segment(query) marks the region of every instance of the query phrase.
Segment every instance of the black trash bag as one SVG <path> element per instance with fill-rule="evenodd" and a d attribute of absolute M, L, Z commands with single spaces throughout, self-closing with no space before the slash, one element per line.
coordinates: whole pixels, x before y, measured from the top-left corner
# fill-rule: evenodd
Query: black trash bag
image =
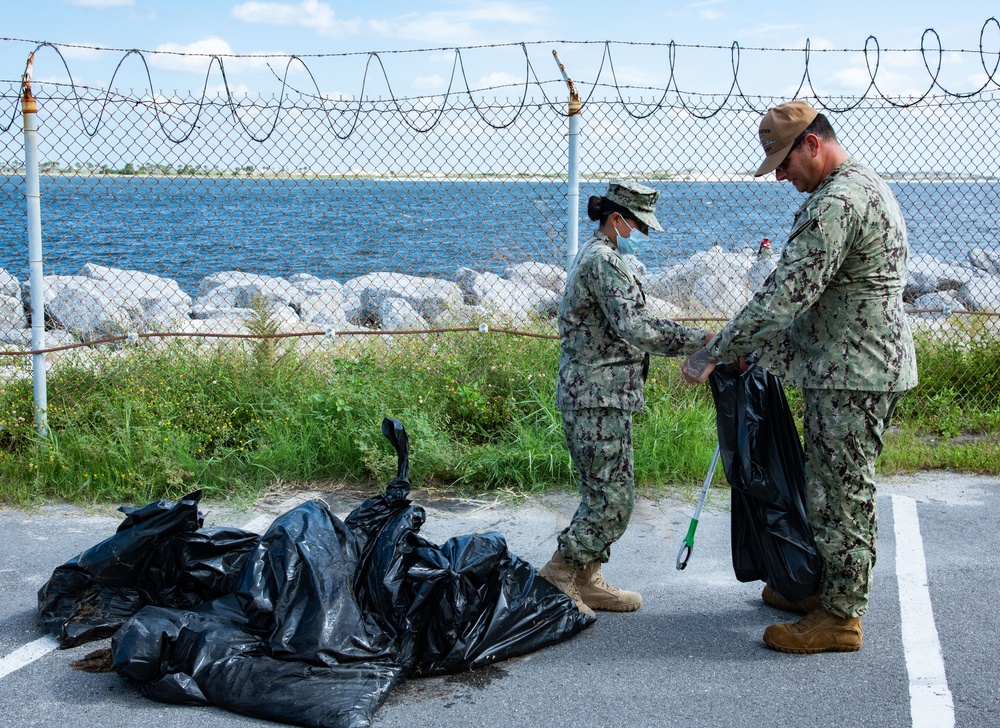
<path fill-rule="evenodd" d="M 531 652 L 574 633 L 595 620 L 579 613 L 570 598 L 540 576 L 535 568 L 509 551 L 504 537 L 496 532 L 451 538 L 440 547 L 428 543 L 416 550 L 416 560 L 407 571 L 407 587 L 414 597 L 408 616 L 410 625 L 409 640 L 402 646 L 403 658 L 411 663 L 416 674 L 454 673 Z"/>
<path fill-rule="evenodd" d="M 821 571 L 821 564 L 805 511 L 804 479 L 804 458 L 801 444 L 780 380 L 758 366 L 752 365 L 742 374 L 727 366 L 717 367 L 709 377 L 717 412 L 717 429 L 724 472 L 731 487 L 731 534 L 733 567 L 737 579 L 742 582 L 762 580 L 789 600 L 798 600 L 817 593 Z"/>
<path fill-rule="evenodd" d="M 382 430 L 398 452 L 397 474 L 382 493 L 365 501 L 342 522 L 320 501 L 310 501 L 279 517 L 243 561 L 231 593 L 182 610 L 148 604 L 125 622 L 112 638 L 113 668 L 150 698 L 176 704 L 215 705 L 247 715 L 306 726 L 367 726 L 395 683 L 411 675 L 460 671 L 535 650 L 572 636 L 595 621 L 577 612 L 573 600 L 542 579 L 531 565 L 510 554 L 502 535 L 492 534 L 455 537 L 439 547 L 418 535 L 426 512 L 409 500 L 408 440 L 402 424 L 386 417 Z"/>
<path fill-rule="evenodd" d="M 162 499 L 137 509 L 121 509 L 127 514 L 114 535 L 87 550 L 56 569 L 38 593 L 39 621 L 44 629 L 57 638 L 62 649 L 111 635 L 131 616 L 148 603 L 181 607 L 192 606 L 230 592 L 245 557 L 256 544 L 258 536 L 235 529 L 199 529 L 203 521 L 197 509 L 202 492 L 196 490 L 175 504 Z"/>
<path fill-rule="evenodd" d="M 371 616 L 360 608 L 354 594 L 354 583 L 358 565 L 358 550 L 354 534 L 322 502 L 313 500 L 303 504 L 275 519 L 246 564 L 236 590 L 249 631 L 259 635 L 271 656 L 325 666 L 365 660 L 395 659 L 392 641 Z"/>
<path fill-rule="evenodd" d="M 158 553 L 150 561 L 139 587 L 147 603 L 180 608 L 189 608 L 232 592 L 247 560 L 259 542 L 259 535 L 231 527 L 216 527 L 178 534 L 165 543 Z"/>
<path fill-rule="evenodd" d="M 381 430 L 397 451 L 397 474 L 384 493 L 366 500 L 347 517 L 346 524 L 364 540 L 356 589 L 359 602 L 379 618 L 381 626 L 399 642 L 401 660 L 409 672 L 428 674 L 456 672 L 530 652 L 574 633 L 594 620 L 577 612 L 572 599 L 543 579 L 532 566 L 509 552 L 504 537 L 497 533 L 455 537 L 439 547 L 417 535 L 425 520 L 425 511 L 407 498 L 410 489 L 407 434 L 400 422 L 385 417 Z"/>
<path fill-rule="evenodd" d="M 352 592 L 357 549 L 350 531 L 319 501 L 309 501 L 277 518 L 247 561 L 234 593 L 188 611 L 147 606 L 126 622 L 112 638 L 113 669 L 153 699 L 180 705 L 217 705 L 245 715 L 308 726 L 366 726 L 403 672 L 391 639 L 357 605 Z"/>

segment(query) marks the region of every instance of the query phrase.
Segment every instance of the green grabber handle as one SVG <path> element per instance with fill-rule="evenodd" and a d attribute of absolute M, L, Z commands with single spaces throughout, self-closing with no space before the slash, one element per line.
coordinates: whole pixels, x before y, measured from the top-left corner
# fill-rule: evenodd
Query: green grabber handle
<path fill-rule="evenodd" d="M 691 554 L 694 544 L 694 537 L 701 511 L 714 475 L 715 470 L 720 456 L 720 445 L 717 444 L 712 458 L 710 467 L 702 488 L 700 496 L 686 535 L 677 556 L 676 565 L 677 570 L 683 570 L 686 566 Z"/>

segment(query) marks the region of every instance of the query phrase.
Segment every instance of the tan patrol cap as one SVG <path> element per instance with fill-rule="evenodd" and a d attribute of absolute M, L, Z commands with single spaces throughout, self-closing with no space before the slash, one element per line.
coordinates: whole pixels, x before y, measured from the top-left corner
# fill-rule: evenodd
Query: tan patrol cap
<path fill-rule="evenodd" d="M 658 191 L 644 185 L 630 181 L 614 180 L 609 183 L 607 193 L 603 196 L 608 200 L 626 208 L 634 214 L 636 218 L 655 230 L 662 231 L 662 227 L 655 215 L 655 206 L 659 195 Z"/>
<path fill-rule="evenodd" d="M 796 100 L 773 107 L 764 115 L 759 127 L 760 142 L 765 152 L 765 158 L 753 176 L 761 176 L 775 170 L 787 156 L 796 137 L 803 132 L 819 113 L 805 101 Z"/>

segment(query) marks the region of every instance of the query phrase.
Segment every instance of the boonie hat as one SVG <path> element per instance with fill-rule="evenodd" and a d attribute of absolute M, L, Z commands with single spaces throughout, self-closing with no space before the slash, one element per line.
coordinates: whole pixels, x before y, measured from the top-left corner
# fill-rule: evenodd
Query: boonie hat
<path fill-rule="evenodd" d="M 664 230 L 655 216 L 655 205 L 659 195 L 658 191 L 638 183 L 629 181 L 614 180 L 609 183 L 605 198 L 627 209 L 634 214 L 637 219 L 657 231 Z"/>
<path fill-rule="evenodd" d="M 768 110 L 761 122 L 759 128 L 760 141 L 765 153 L 765 158 L 755 173 L 755 177 L 772 172 L 780 165 L 788 154 L 796 137 L 803 132 L 819 113 L 805 101 L 797 100 L 782 104 Z"/>

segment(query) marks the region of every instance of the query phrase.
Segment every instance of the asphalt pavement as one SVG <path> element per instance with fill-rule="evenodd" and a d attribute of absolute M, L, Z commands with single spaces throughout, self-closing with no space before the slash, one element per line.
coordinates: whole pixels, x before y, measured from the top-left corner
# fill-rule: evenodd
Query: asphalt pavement
<path fill-rule="evenodd" d="M 948 473 L 924 473 L 880 481 L 878 501 L 880 532 L 872 605 L 864 620 L 865 644 L 859 653 L 788 656 L 767 649 L 760 638 L 766 625 L 791 618 L 761 603 L 759 583 L 739 583 L 732 574 L 727 491 L 715 488 L 702 514 L 688 568 L 678 571 L 674 563 L 695 504 L 671 498 L 639 499 L 631 525 L 603 571 L 610 581 L 643 593 L 644 607 L 632 614 L 600 613 L 597 623 L 572 639 L 525 656 L 457 675 L 409 680 L 396 688 L 375 716 L 375 728 L 426 726 L 829 726 L 1000 726 L 1000 614 L 997 609 L 1000 502 L 1000 479 Z M 71 670 L 68 664 L 111 643 L 107 640 L 58 651 L 36 626 L 36 593 L 58 565 L 112 534 L 123 516 L 112 509 L 90 510 L 50 505 L 34 512 L 0 509 L 0 726 L 227 726 L 274 725 L 213 708 L 164 705 L 148 700 L 114 674 Z M 567 523 L 577 504 L 570 494 L 549 495 L 522 503 L 444 498 L 415 491 L 411 497 L 428 511 L 422 535 L 439 543 L 454 535 L 491 531 L 502 532 L 513 552 L 539 566 L 552 554 L 556 534 Z M 275 516 L 307 497 L 320 496 L 343 518 L 361 499 L 340 493 L 309 493 L 261 502 L 247 511 L 201 503 L 207 525 L 237 525 L 262 533 Z"/>

